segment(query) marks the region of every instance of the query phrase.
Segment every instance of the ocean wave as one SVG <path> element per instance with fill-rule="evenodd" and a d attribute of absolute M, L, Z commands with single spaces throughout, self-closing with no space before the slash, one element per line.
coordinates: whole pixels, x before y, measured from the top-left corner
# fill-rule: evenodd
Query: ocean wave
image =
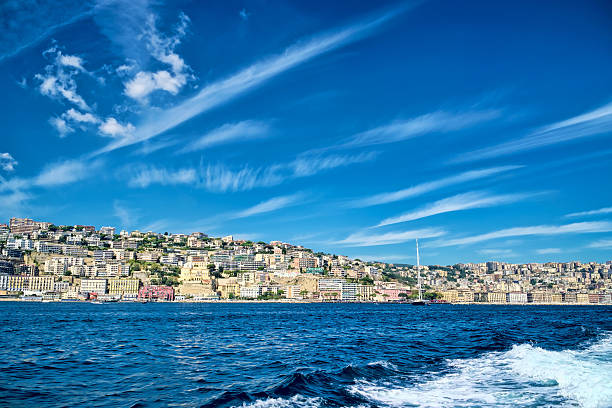
<path fill-rule="evenodd" d="M 380 361 L 376 361 L 368 363 L 369 368 L 370 367 L 375 367 L 377 366 L 382 367 L 388 370 L 397 371 L 397 366 L 390 362 L 386 360 L 378 360 Z"/>
<path fill-rule="evenodd" d="M 612 336 L 607 334 L 583 350 L 571 350 L 551 351 L 529 344 L 515 345 L 507 352 L 489 352 L 477 358 L 450 360 L 446 372 L 431 374 L 421 382 L 406 386 L 399 381 L 373 382 L 365 379 L 356 381 L 350 388 L 351 392 L 375 403 L 387 406 L 462 407 L 479 405 L 504 407 L 568 404 L 591 408 L 612 406 Z"/>
<path fill-rule="evenodd" d="M 306 397 L 298 394 L 290 398 L 269 398 L 260 400 L 250 403 L 243 403 L 241 407 L 244 408 L 299 408 L 306 407 L 311 408 L 320 406 L 322 401 L 321 398 L 316 397 L 312 398 Z"/>

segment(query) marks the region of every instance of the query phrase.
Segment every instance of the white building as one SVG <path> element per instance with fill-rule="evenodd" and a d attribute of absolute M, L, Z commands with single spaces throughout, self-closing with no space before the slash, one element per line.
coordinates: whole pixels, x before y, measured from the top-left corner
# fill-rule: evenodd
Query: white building
<path fill-rule="evenodd" d="M 88 293 L 105 294 L 107 290 L 107 279 L 82 279 L 81 282 L 81 290 L 80 288 L 81 293 Z"/>

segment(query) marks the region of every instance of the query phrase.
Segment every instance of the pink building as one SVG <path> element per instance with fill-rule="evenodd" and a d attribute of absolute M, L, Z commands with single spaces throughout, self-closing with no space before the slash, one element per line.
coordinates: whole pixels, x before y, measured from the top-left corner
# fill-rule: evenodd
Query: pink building
<path fill-rule="evenodd" d="M 140 300 L 149 300 L 147 301 L 155 300 L 159 300 L 174 301 L 174 288 L 170 286 L 154 285 L 148 285 L 143 287 L 139 289 L 138 298 Z"/>
<path fill-rule="evenodd" d="M 405 298 L 403 297 L 399 297 L 400 293 L 404 293 L 408 295 L 410 294 L 409 291 L 401 289 L 382 289 L 379 291 L 383 296 L 386 295 L 385 297 L 387 301 L 394 301 L 405 300 Z"/>

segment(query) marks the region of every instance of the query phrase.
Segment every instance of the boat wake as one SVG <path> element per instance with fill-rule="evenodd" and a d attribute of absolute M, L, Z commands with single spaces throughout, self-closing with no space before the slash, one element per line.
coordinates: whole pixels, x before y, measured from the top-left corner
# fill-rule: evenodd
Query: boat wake
<path fill-rule="evenodd" d="M 382 381 L 359 379 L 349 389 L 353 395 L 360 396 L 377 406 L 463 407 L 472 406 L 490 406 L 503 407 L 565 405 L 587 407 L 612 407 L 612 335 L 608 334 L 583 350 L 550 351 L 530 344 L 515 345 L 507 352 L 489 352 L 477 358 L 450 360 L 446 372 L 430 374 L 424 381 L 405 386 L 407 379 L 397 379 Z"/>

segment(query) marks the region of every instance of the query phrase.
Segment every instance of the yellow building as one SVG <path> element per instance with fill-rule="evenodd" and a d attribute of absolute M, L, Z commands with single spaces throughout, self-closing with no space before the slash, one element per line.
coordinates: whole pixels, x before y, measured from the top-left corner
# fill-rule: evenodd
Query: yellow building
<path fill-rule="evenodd" d="M 367 301 L 372 300 L 375 296 L 375 287 L 370 285 L 363 285 L 359 284 L 357 288 L 357 299 L 363 301 Z"/>
<path fill-rule="evenodd" d="M 134 294 L 138 294 L 140 283 L 139 279 L 108 279 L 108 294 L 113 295 Z"/>
<path fill-rule="evenodd" d="M 507 297 L 506 293 L 502 292 L 489 292 L 487 298 L 489 303 L 506 303 L 507 299 Z"/>
<path fill-rule="evenodd" d="M 577 303 L 581 303 L 584 304 L 589 303 L 589 295 L 586 293 L 578 293 L 577 296 Z"/>
<path fill-rule="evenodd" d="M 453 303 L 457 302 L 458 298 L 458 291 L 456 290 L 448 290 L 442 292 L 442 299 L 446 301 L 446 302 Z"/>
<path fill-rule="evenodd" d="M 474 294 L 472 291 L 466 290 L 461 290 L 457 291 L 457 302 L 473 302 L 474 300 Z"/>
<path fill-rule="evenodd" d="M 37 292 L 54 291 L 54 282 L 55 280 L 53 276 L 8 276 L 8 282 L 7 289 L 10 291 L 32 291 Z"/>
<path fill-rule="evenodd" d="M 234 282 L 226 282 L 218 285 L 217 289 L 220 293 L 221 294 L 221 298 L 226 299 L 230 298 L 230 294 L 235 297 L 239 297 L 240 295 L 240 286 L 238 283 Z"/>

